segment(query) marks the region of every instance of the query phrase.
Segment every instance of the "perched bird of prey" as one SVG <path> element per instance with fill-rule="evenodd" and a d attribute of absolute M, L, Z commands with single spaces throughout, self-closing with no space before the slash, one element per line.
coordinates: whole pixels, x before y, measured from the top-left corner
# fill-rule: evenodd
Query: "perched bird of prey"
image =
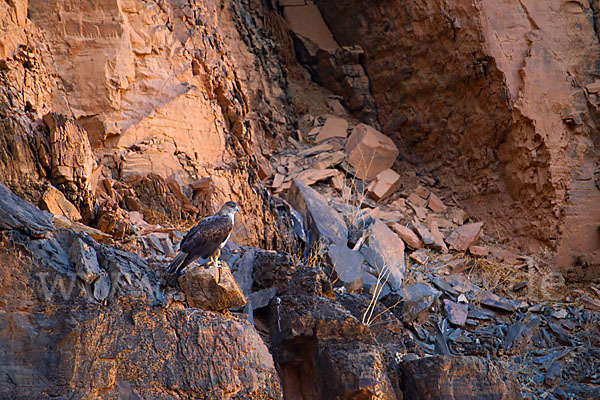
<path fill-rule="evenodd" d="M 219 263 L 220 249 L 227 243 L 234 225 L 234 215 L 240 209 L 235 202 L 227 201 L 215 215 L 203 219 L 188 232 L 181 242 L 179 252 L 169 265 L 167 272 L 180 274 L 183 269 L 198 258 L 210 259 L 209 263 L 218 267 Z"/>

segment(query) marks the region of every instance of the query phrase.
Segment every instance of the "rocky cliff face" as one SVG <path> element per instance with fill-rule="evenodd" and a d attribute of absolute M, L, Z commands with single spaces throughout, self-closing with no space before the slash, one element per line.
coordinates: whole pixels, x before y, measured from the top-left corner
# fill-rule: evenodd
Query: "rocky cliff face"
<path fill-rule="evenodd" d="M 596 99 L 598 44 L 594 12 L 598 5 L 589 2 L 531 1 L 477 1 L 472 3 L 427 1 L 411 2 L 365 2 L 318 0 L 317 4 L 339 44 L 360 45 L 365 51 L 364 63 L 378 107 L 379 119 L 385 132 L 396 139 L 406 158 L 437 176 L 441 184 L 452 188 L 470 211 L 491 222 L 498 233 L 532 249 L 548 246 L 558 250 L 556 261 L 561 268 L 569 268 L 573 257 L 597 249 L 599 242 L 597 228 L 600 215 L 597 206 L 600 194 L 595 186 L 597 167 L 597 104 Z"/>
<path fill-rule="evenodd" d="M 600 111 L 598 1 L 419 0 L 414 2 L 337 0 L 136 0 L 70 1 L 12 0 L 0 4 L 0 279 L 0 397 L 336 399 L 493 399 L 598 397 L 599 311 L 600 186 L 598 158 Z M 241 211 L 222 257 L 232 272 L 192 265 L 179 280 L 164 272 L 186 230 L 229 199 L 240 204 Z"/>
<path fill-rule="evenodd" d="M 5 149 L 14 153 L 6 156 L 9 175 L 3 180 L 30 196 L 39 198 L 42 189 L 23 186 L 40 186 L 37 148 L 29 149 L 24 143 L 37 139 L 37 132 L 48 128 L 38 121 L 49 109 L 75 121 L 87 134 L 96 159 L 101 168 L 94 182 L 143 178 L 151 174 L 166 179 L 172 176 L 182 186 L 210 176 L 216 189 L 204 203 L 210 210 L 228 198 L 237 198 L 248 214 L 255 214 L 260 218 L 245 218 L 235 235 L 240 242 L 260 244 L 274 235 L 261 221 L 266 221 L 258 194 L 246 184 L 253 180 L 252 166 L 261 155 L 257 145 L 286 130 L 288 126 L 282 70 L 267 56 L 273 53 L 274 42 L 257 33 L 260 28 L 248 5 L 241 4 L 225 7 L 215 2 L 188 3 L 150 2 L 110 2 L 82 4 L 76 7 L 60 1 L 51 4 L 32 1 L 4 5 L 5 21 L 3 38 L 5 94 L 3 98 L 7 108 L 14 108 L 24 115 L 17 121 L 17 114 L 8 112 L 11 138 Z"/>

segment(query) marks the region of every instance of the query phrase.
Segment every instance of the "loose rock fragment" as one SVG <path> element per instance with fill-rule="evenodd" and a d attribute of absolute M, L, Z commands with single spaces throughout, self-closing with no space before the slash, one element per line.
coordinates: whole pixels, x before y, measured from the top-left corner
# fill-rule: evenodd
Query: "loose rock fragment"
<path fill-rule="evenodd" d="M 394 170 L 388 169 L 379 173 L 367 188 L 367 194 L 372 198 L 377 201 L 382 200 L 397 190 L 400 184 L 400 177 Z"/>
<path fill-rule="evenodd" d="M 298 179 L 293 179 L 293 185 L 288 194 L 289 203 L 304 217 L 304 222 L 306 230 L 311 233 L 311 243 L 320 240 L 327 242 L 346 245 L 348 238 L 348 232 L 346 224 L 340 214 L 332 208 L 324 197 Z"/>
<path fill-rule="evenodd" d="M 483 223 L 481 222 L 459 226 L 455 231 L 450 234 L 446 240 L 451 249 L 453 249 L 457 251 L 464 252 L 472 245 L 474 245 L 479 238 L 482 232 Z"/>
<path fill-rule="evenodd" d="M 364 260 L 362 254 L 358 252 L 350 249 L 344 245 L 333 245 L 328 247 L 327 254 L 328 261 L 334 269 L 337 277 L 349 293 L 358 292 L 362 291 L 363 281 L 362 277 L 363 263 Z"/>
<path fill-rule="evenodd" d="M 386 276 L 387 283 L 393 291 L 400 289 L 406 273 L 406 268 L 404 260 L 404 242 L 390 229 L 381 220 L 377 219 L 371 228 L 370 234 L 365 245 L 361 248 L 361 252 L 367 261 L 376 271 L 380 272 Z"/>
<path fill-rule="evenodd" d="M 81 238 L 77 238 L 73 243 L 71 250 L 71 260 L 75 267 L 77 276 L 85 282 L 91 284 L 99 277 L 102 271 L 99 265 L 96 250 L 83 241 Z"/>
<path fill-rule="evenodd" d="M 448 299 L 444 299 L 444 303 L 449 322 L 454 325 L 459 326 L 464 326 L 467 318 L 468 312 L 468 304 L 464 303 L 456 303 Z"/>
<path fill-rule="evenodd" d="M 424 242 L 409 228 L 405 226 L 398 223 L 394 223 L 390 225 L 391 229 L 395 231 L 404 242 L 409 247 L 416 250 L 420 249 L 424 247 Z"/>
<path fill-rule="evenodd" d="M 50 185 L 44 194 L 43 194 L 39 204 L 41 209 L 48 211 L 54 215 L 63 216 L 73 221 L 79 221 L 83 218 L 77 209 L 64 195 L 64 194 L 54 187 Z"/>
<path fill-rule="evenodd" d="M 315 169 L 308 169 L 296 175 L 296 178 L 304 183 L 309 186 L 319 181 L 325 180 L 333 177 L 338 175 L 339 171 L 335 169 L 325 169 L 321 170 Z"/>
<path fill-rule="evenodd" d="M 345 149 L 348 163 L 354 168 L 359 179 L 368 180 L 373 179 L 381 172 L 392 167 L 399 153 L 397 148 L 391 139 L 370 126 L 364 124 L 360 124 L 355 127 L 347 141 Z"/>
<path fill-rule="evenodd" d="M 433 239 L 433 244 L 431 247 L 443 253 L 447 253 L 448 249 L 444 241 L 443 235 L 439 230 L 436 221 L 432 220 L 429 226 L 430 232 Z"/>
<path fill-rule="evenodd" d="M 430 193 L 428 201 L 428 207 L 433 211 L 439 213 L 446 211 L 447 207 L 434 193 Z"/>
<path fill-rule="evenodd" d="M 178 278 L 181 289 L 185 294 L 187 301 L 191 307 L 200 308 L 211 311 L 218 311 L 234 307 L 242 306 L 246 304 L 246 298 L 237 284 L 231 272 L 228 267 L 219 267 L 211 266 L 207 268 L 204 266 L 197 266 L 188 269 L 187 273 Z"/>
<path fill-rule="evenodd" d="M 441 293 L 437 290 L 423 283 L 417 283 L 410 286 L 403 288 L 397 292 L 401 300 L 401 311 L 404 322 L 410 322 L 417 318 L 420 313 L 428 309 L 437 299 Z"/>
<path fill-rule="evenodd" d="M 327 118 L 327 119 L 316 138 L 316 142 L 320 143 L 333 138 L 339 138 L 346 139 L 347 135 L 348 122 L 345 119 L 337 117 L 331 116 Z"/>

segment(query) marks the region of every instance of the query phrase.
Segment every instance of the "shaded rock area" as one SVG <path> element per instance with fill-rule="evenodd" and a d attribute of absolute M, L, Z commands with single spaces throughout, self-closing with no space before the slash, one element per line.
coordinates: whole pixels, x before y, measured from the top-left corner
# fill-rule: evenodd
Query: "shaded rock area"
<path fill-rule="evenodd" d="M 15 398 L 45 398 L 44 392 L 54 397 L 101 396 L 109 398 L 157 397 L 258 398 L 281 399 L 279 379 L 270 353 L 252 325 L 242 319 L 214 314 L 198 309 L 164 308 L 159 305 L 165 300 L 160 288 L 165 265 L 142 259 L 137 255 L 99 244 L 87 235 L 53 227 L 49 215 L 15 196 L 2 186 L 0 204 L 11 204 L 11 210 L 15 215 L 29 218 L 26 222 L 45 221 L 38 226 L 46 238 L 39 239 L 17 226 L 6 225 L 3 217 L 1 265 L 3 279 L 0 286 L 3 297 L 1 304 L 0 333 L 2 346 L 0 356 L 4 374 L 0 381 L 0 397 Z"/>
<path fill-rule="evenodd" d="M 521 399 L 518 386 L 505 368 L 492 362 L 473 357 L 459 357 L 437 356 L 402 363 L 401 368 L 403 379 L 405 399 L 462 399 L 466 400 L 483 399 L 496 399 L 500 400 Z"/>
<path fill-rule="evenodd" d="M 0 352 L 0 398 L 10 398 L 447 399 L 551 399 L 598 398 L 600 338 L 598 133 L 598 4 L 552 0 L 509 2 L 503 0 L 392 2 L 282 0 L 81 2 L 76 8 L 68 1 L 13 0 L 0 3 Z M 230 199 L 241 206 L 229 241 L 222 251 L 223 268 L 208 267 L 201 259 L 176 278 L 165 271 L 187 231 Z"/>
<path fill-rule="evenodd" d="M 595 1 L 569 6 L 555 0 L 514 3 L 507 1 L 442 2 L 431 0 L 416 3 L 316 0 L 316 5 L 339 47 L 359 46 L 365 52 L 362 61 L 377 108 L 381 131 L 396 141 L 403 158 L 418 166 L 422 174 L 432 174 L 452 191 L 468 212 L 496 231 L 499 237 L 536 252 L 545 246 L 557 252 L 553 261 L 560 269 L 571 270 L 577 257 L 596 251 L 600 245 L 597 230 L 600 220 L 600 193 L 594 185 L 598 166 L 598 62 L 600 42 L 596 28 L 598 5 Z M 578 150 L 564 153 L 571 145 Z M 572 36 L 563 35 L 564 30 L 571 32 Z M 573 79 L 581 84 L 570 84 Z"/>

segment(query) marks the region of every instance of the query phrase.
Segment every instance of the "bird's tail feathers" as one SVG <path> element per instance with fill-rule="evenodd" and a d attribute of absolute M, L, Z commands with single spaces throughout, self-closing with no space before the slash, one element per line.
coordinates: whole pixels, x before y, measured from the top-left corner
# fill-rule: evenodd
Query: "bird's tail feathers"
<path fill-rule="evenodd" d="M 186 265 L 182 265 L 186 259 L 188 254 L 183 252 L 179 252 L 176 256 L 171 262 L 168 267 L 168 271 L 170 274 L 179 273 L 180 271 Z"/>

